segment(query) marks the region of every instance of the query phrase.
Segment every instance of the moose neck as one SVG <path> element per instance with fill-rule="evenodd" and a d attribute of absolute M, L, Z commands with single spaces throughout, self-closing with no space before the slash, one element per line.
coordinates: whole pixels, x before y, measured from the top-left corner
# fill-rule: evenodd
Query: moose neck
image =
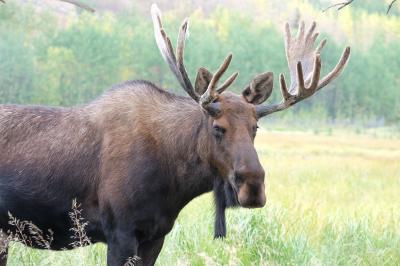
<path fill-rule="evenodd" d="M 114 138 L 116 151 L 122 149 L 129 151 L 123 147 L 139 145 L 145 145 L 146 155 L 156 164 L 161 179 L 168 184 L 170 193 L 175 201 L 174 205 L 182 207 L 197 196 L 212 190 L 214 176 L 212 167 L 209 162 L 211 161 L 213 148 L 212 139 L 209 132 L 210 122 L 209 118 L 198 104 L 189 97 L 181 97 L 162 90 L 149 83 L 137 81 L 123 84 L 105 94 L 92 104 L 88 106 L 87 110 L 98 124 L 112 135 L 118 132 L 118 138 Z M 143 97 L 144 93 L 148 97 Z"/>
<path fill-rule="evenodd" d="M 202 194 L 212 190 L 214 178 L 214 170 L 210 163 L 210 158 L 212 158 L 213 146 L 212 139 L 209 132 L 209 118 L 197 104 L 193 101 L 192 106 L 181 107 L 180 111 L 176 114 L 174 126 L 167 124 L 164 133 L 168 136 L 165 149 L 165 159 L 167 160 L 166 165 L 168 165 L 168 173 L 171 173 L 170 178 L 175 187 L 179 189 L 178 194 L 181 198 L 183 206 L 194 198 Z M 173 132 L 168 131 L 171 127 L 174 128 Z"/>

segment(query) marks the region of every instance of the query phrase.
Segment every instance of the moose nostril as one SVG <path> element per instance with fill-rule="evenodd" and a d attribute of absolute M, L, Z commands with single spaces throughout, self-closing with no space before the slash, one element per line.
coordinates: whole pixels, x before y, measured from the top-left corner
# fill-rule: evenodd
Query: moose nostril
<path fill-rule="evenodd" d="M 248 189 L 250 194 L 255 195 L 259 194 L 262 189 L 262 185 L 260 184 L 248 184 Z"/>
<path fill-rule="evenodd" d="M 245 182 L 239 190 L 238 199 L 239 202 L 242 207 L 254 208 L 263 207 L 265 204 L 266 200 L 265 191 L 265 187 L 263 183 L 253 183 Z"/>
<path fill-rule="evenodd" d="M 235 184 L 238 188 L 245 180 L 245 177 L 242 175 L 238 173 L 236 173 L 235 176 Z"/>

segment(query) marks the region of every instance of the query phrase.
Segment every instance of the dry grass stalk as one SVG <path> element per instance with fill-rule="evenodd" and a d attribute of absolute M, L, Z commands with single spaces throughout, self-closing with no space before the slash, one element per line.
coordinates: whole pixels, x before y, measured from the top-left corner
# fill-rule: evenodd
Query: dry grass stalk
<path fill-rule="evenodd" d="M 49 229 L 47 234 L 46 234 L 34 224 L 30 221 L 22 220 L 18 219 L 8 212 L 9 219 L 9 223 L 15 230 L 9 230 L 6 232 L 0 229 L 0 257 L 7 257 L 7 250 L 10 242 L 18 242 L 30 247 L 34 246 L 34 245 L 42 247 L 46 249 L 50 249 L 51 244 L 53 240 L 53 231 Z"/>
<path fill-rule="evenodd" d="M 12 242 L 18 242 L 30 247 L 34 246 L 38 246 L 45 249 L 51 249 L 51 245 L 54 239 L 54 232 L 49 228 L 46 233 L 33 223 L 31 221 L 21 220 L 15 217 L 10 212 L 8 213 L 9 219 L 9 224 L 12 226 L 13 230 L 4 231 L 0 229 L 0 256 L 7 256 L 7 249 L 11 241 Z M 74 240 L 70 245 L 73 247 L 83 247 L 92 243 L 86 233 L 85 229 L 89 222 L 84 222 L 82 215 L 81 205 L 77 203 L 75 198 L 72 203 L 72 209 L 69 215 L 73 226 L 70 230 L 74 234 L 70 237 Z"/>
<path fill-rule="evenodd" d="M 74 199 L 72 203 L 72 210 L 73 211 L 69 212 L 69 216 L 73 224 L 73 227 L 69 230 L 73 232 L 73 236 L 70 237 L 74 240 L 70 245 L 75 248 L 76 247 L 81 247 L 86 246 L 91 244 L 90 238 L 87 235 L 85 229 L 88 224 L 88 222 L 84 222 L 84 218 L 82 216 L 82 209 L 80 209 L 81 205 Z"/>
<path fill-rule="evenodd" d="M 140 257 L 136 256 L 132 256 L 134 257 L 129 257 L 125 263 L 124 266 L 134 266 L 139 265 L 141 261 Z"/>
<path fill-rule="evenodd" d="M 0 229 L 0 257 L 2 257 L 6 256 L 7 252 L 7 249 L 10 241 L 9 236 Z"/>

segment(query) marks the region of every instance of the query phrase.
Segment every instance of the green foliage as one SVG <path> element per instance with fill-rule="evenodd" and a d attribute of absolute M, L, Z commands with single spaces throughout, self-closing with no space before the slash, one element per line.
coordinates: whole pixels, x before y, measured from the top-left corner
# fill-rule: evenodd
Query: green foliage
<path fill-rule="evenodd" d="M 32 6 L 17 6 L 11 2 L 0 7 L 0 103 L 26 103 L 70 106 L 90 101 L 112 85 L 130 79 L 145 79 L 179 94 L 183 92 L 161 57 L 155 44 L 150 20 L 135 10 L 122 14 L 99 13 L 91 14 L 84 12 L 75 16 L 64 16 L 60 18 L 48 12 L 38 11 Z M 400 18 L 396 16 L 398 8 L 394 7 L 392 17 L 383 16 L 386 5 L 371 0 L 365 5 L 354 4 L 342 10 L 339 14 L 335 11 L 330 11 L 317 20 L 324 24 L 335 23 L 336 30 L 328 30 L 331 37 L 323 53 L 323 72 L 327 73 L 336 63 L 344 46 L 351 44 L 352 53 L 348 66 L 341 77 L 311 99 L 281 114 L 276 114 L 272 120 L 295 120 L 299 113 L 304 119 L 352 123 L 359 121 L 365 125 L 400 124 L 400 80 L 398 76 L 400 61 L 399 34 Z M 280 101 L 278 75 L 281 71 L 288 76 L 281 31 L 273 17 L 254 15 L 219 6 L 210 14 L 205 15 L 200 9 L 191 14 L 190 34 L 187 43 L 185 55 L 188 71 L 193 81 L 198 67 L 205 66 L 213 72 L 229 52 L 235 54 L 230 71 L 239 70 L 240 75 L 232 90 L 239 92 L 258 73 L 272 70 L 275 74 L 275 91 L 269 101 Z M 171 10 L 165 13 L 164 18 L 168 33 L 174 41 L 182 16 Z M 324 4 L 320 0 L 301 3 L 302 16 L 320 16 Z M 292 8 L 297 1 L 289 1 L 286 8 Z M 265 1 L 253 1 L 263 7 Z"/>

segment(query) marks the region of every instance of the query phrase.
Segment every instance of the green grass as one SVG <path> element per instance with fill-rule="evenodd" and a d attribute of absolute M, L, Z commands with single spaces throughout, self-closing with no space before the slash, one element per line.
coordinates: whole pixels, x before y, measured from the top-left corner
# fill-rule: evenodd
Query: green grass
<path fill-rule="evenodd" d="M 305 133 L 261 132 L 257 138 L 256 146 L 262 163 L 267 173 L 267 205 L 262 209 L 253 210 L 241 209 L 229 210 L 227 214 L 228 234 L 226 240 L 213 240 L 213 208 L 211 195 L 208 194 L 194 200 L 182 211 L 172 231 L 168 236 L 158 261 L 158 265 L 400 265 L 400 140 L 384 139 L 355 135 L 336 135 L 328 136 Z M 103 244 L 66 252 L 35 251 L 14 243 L 11 249 L 9 265 L 105 265 L 106 249 Z"/>

